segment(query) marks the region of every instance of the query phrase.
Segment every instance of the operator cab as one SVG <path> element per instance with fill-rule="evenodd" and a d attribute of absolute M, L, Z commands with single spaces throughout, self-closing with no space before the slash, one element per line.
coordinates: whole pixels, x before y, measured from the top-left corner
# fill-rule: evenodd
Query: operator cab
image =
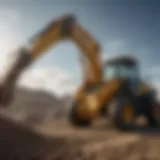
<path fill-rule="evenodd" d="M 104 68 L 104 79 L 105 81 L 116 80 L 126 80 L 133 86 L 138 85 L 141 80 L 140 74 L 139 71 L 139 65 L 137 59 L 130 56 L 122 56 L 124 57 L 120 57 L 114 58 L 110 60 L 106 61 Z"/>

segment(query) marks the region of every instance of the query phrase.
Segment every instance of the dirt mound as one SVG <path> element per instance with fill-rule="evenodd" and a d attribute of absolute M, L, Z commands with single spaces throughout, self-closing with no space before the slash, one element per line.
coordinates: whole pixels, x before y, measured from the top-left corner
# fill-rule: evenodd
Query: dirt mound
<path fill-rule="evenodd" d="M 82 129 L 76 130 L 70 126 L 65 122 L 53 121 L 42 126 L 38 126 L 36 129 L 26 127 L 21 124 L 16 123 L 9 119 L 1 115 L 0 122 L 0 159 L 7 160 L 15 159 L 16 160 L 75 160 L 114 160 L 159 160 L 160 147 L 160 138 L 156 135 L 152 133 L 151 135 L 134 133 L 121 133 L 112 129 L 108 130 L 107 128 L 100 129 L 96 126 L 90 129 Z"/>
<path fill-rule="evenodd" d="M 14 122 L 7 118 L 8 117 L 1 116 L 0 121 L 0 131 L 1 129 L 0 136 L 0 160 L 13 160 L 11 159 L 18 160 L 25 160 L 23 159 L 30 160 L 45 160 L 49 158 L 49 159 L 53 160 L 57 158 L 61 158 L 61 156 L 65 157 L 66 154 L 69 154 L 75 152 L 73 148 L 73 146 L 67 139 L 55 137 L 48 137 L 39 133 L 38 133 L 32 129 L 24 126 L 20 124 Z"/>
<path fill-rule="evenodd" d="M 98 124 L 94 126 L 89 129 L 74 129 L 68 125 L 64 122 L 62 122 L 54 121 L 49 124 L 39 129 L 43 133 L 46 135 L 51 136 L 64 138 L 75 143 L 74 146 L 75 148 L 78 147 L 78 153 L 81 153 L 79 159 L 83 159 L 90 160 L 90 159 L 97 160 L 149 160 L 158 160 L 160 159 L 159 155 L 160 151 L 159 144 L 160 146 L 160 128 L 154 129 L 138 129 L 133 132 L 127 133 L 123 133 L 116 130 L 112 128 L 108 128 L 100 125 L 101 124 Z"/>
<path fill-rule="evenodd" d="M 63 119 L 63 117 L 66 117 L 68 108 L 70 106 L 72 98 L 69 95 L 65 97 L 60 98 L 53 94 L 51 94 L 42 90 L 33 90 L 26 88 L 17 88 L 15 93 L 16 93 L 13 101 L 11 105 L 5 110 L 2 111 L 9 115 L 15 119 L 19 121 L 28 123 L 30 125 L 34 124 L 41 123 L 47 119 L 51 118 L 59 119 Z M 2 110 L 0 107 L 0 111 Z"/>

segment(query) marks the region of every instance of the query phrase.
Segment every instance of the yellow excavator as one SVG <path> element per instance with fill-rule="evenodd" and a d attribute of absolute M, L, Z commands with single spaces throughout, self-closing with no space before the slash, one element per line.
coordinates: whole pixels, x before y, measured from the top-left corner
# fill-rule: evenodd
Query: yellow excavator
<path fill-rule="evenodd" d="M 75 16 L 71 15 L 67 15 L 49 23 L 46 28 L 36 35 L 31 38 L 27 43 L 14 52 L 13 56 L 5 73 L 1 80 L 0 89 L 0 103 L 4 106 L 9 105 L 14 97 L 14 92 L 17 80 L 23 71 L 35 61 L 39 57 L 52 46 L 58 42 L 64 40 L 71 40 L 79 48 L 84 59 L 83 71 L 84 77 L 82 85 L 80 86 L 75 95 L 75 100 L 71 108 L 69 116 L 69 122 L 76 127 L 88 127 L 94 119 L 104 115 L 113 122 L 114 126 L 120 129 L 127 129 L 133 126 L 136 117 L 140 115 L 145 115 L 150 126 L 154 126 L 158 124 L 158 122 L 153 113 L 155 107 L 158 105 L 155 99 L 155 93 L 152 88 L 151 88 L 141 80 L 137 60 L 131 57 L 119 57 L 106 62 L 105 66 L 103 65 L 101 57 L 100 45 L 96 41 L 77 21 Z"/>
<path fill-rule="evenodd" d="M 79 127 L 87 127 L 91 125 L 92 121 L 98 118 L 103 116 L 115 127 L 122 130 L 132 129 L 132 128 L 136 127 L 136 122 L 137 118 L 143 116 L 147 119 L 148 123 L 147 123 L 149 127 L 154 127 L 159 125 L 159 121 L 157 115 L 155 113 L 160 106 L 157 100 L 157 94 L 155 89 L 150 85 L 144 82 L 141 76 L 139 68 L 139 63 L 137 58 L 130 55 L 124 56 L 118 56 L 109 60 L 104 63 L 103 70 L 103 76 L 102 80 L 99 84 L 95 85 L 85 88 L 85 95 L 78 93 L 78 99 L 76 97 L 71 109 L 70 116 L 70 121 L 72 125 Z"/>

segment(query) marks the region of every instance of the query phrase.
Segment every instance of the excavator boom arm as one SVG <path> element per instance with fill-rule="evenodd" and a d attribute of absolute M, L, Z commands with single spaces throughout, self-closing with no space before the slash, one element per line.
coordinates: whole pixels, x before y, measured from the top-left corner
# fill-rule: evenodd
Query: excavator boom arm
<path fill-rule="evenodd" d="M 35 59 L 44 54 L 46 50 L 47 50 L 58 42 L 62 40 L 68 39 L 74 42 L 81 51 L 82 54 L 86 56 L 89 62 L 91 70 L 90 70 L 92 77 L 92 82 L 96 83 L 100 81 L 102 72 L 101 69 L 100 48 L 100 46 L 92 36 L 77 22 L 75 17 L 71 15 L 72 16 L 68 15 L 64 17 L 63 17 L 58 20 L 54 21 L 47 25 L 48 26 L 37 35 L 30 39 L 27 48 L 32 57 Z"/>

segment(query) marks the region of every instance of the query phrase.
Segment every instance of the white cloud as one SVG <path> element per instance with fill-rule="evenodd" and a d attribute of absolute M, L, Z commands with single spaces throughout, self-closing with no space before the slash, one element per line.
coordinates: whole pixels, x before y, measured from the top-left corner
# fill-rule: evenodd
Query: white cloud
<path fill-rule="evenodd" d="M 34 68 L 30 70 L 29 70 L 23 74 L 19 81 L 19 85 L 21 86 L 25 86 L 34 89 L 42 89 L 48 91 L 52 93 L 56 93 L 59 96 L 61 96 L 68 93 L 72 93 L 76 90 L 79 85 L 78 81 L 73 77 L 62 70 L 56 67 L 49 68 L 47 67 L 45 68 Z"/>

